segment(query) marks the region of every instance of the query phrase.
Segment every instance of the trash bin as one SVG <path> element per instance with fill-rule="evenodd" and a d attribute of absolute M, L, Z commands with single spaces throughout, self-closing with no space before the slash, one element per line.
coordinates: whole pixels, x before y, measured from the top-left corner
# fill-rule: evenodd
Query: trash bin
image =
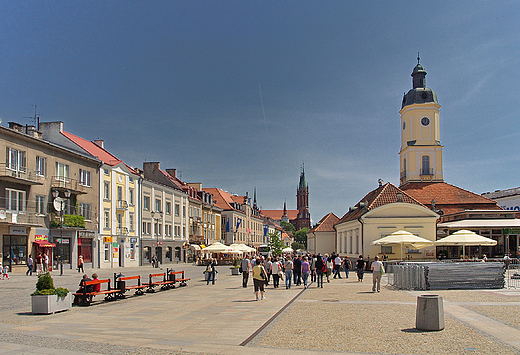
<path fill-rule="evenodd" d="M 168 274 L 168 281 L 175 281 L 175 274 L 173 274 L 171 273 L 176 271 L 174 270 L 170 270 Z"/>
<path fill-rule="evenodd" d="M 121 292 L 125 292 L 126 282 L 124 281 L 119 281 L 118 279 L 116 288 L 120 290 Z"/>
<path fill-rule="evenodd" d="M 416 320 L 416 329 L 421 330 L 432 331 L 436 331 L 443 330 L 445 326 L 443 306 L 443 298 L 438 295 L 422 295 L 417 297 Z"/>

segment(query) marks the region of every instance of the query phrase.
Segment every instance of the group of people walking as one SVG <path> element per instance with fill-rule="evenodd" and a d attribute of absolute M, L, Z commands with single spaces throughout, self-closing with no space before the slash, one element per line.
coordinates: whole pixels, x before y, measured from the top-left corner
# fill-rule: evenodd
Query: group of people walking
<path fill-rule="evenodd" d="M 31 277 L 34 271 L 38 274 L 46 272 L 50 269 L 48 267 L 49 261 L 48 254 L 44 253 L 44 254 L 39 253 L 35 261 L 30 254 L 27 260 L 27 265 L 28 269 L 25 274 Z"/>
<path fill-rule="evenodd" d="M 248 255 L 241 261 L 240 268 L 242 275 L 242 286 L 247 287 L 250 274 L 252 274 L 257 299 L 265 299 L 264 294 L 264 285 L 269 285 L 272 277 L 273 288 L 279 288 L 280 280 L 285 280 L 286 289 L 290 289 L 292 285 L 299 286 L 303 284 L 304 288 L 307 288 L 310 282 L 316 282 L 318 288 L 323 288 L 324 278 L 330 284 L 330 277 L 342 279 L 341 271 L 345 272 L 345 278 L 349 278 L 349 273 L 355 266 L 358 282 L 362 282 L 365 270 L 368 268 L 368 263 L 361 254 L 354 265 L 348 256 L 341 257 L 333 252 L 330 256 L 326 254 L 322 256 L 321 254 L 300 256 L 296 255 L 288 255 L 284 257 L 267 257 L 265 260 L 262 256 L 255 258 Z M 384 272 L 384 268 L 382 263 L 376 255 L 375 261 L 371 265 L 371 269 L 374 275 L 373 291 L 380 292 L 380 285 L 381 277 Z M 257 295 L 259 291 L 261 298 Z"/>

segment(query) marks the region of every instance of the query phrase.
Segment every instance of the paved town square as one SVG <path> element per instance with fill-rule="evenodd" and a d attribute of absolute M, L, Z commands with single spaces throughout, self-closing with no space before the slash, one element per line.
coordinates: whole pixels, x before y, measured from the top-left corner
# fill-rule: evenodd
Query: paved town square
<path fill-rule="evenodd" d="M 514 289 L 428 292 L 420 291 L 398 291 L 385 286 L 380 293 L 371 293 L 371 275 L 367 274 L 363 283 L 358 283 L 355 278 L 333 279 L 318 290 L 313 283 L 306 291 L 300 286 L 289 289 L 267 287 L 266 300 L 256 301 L 252 286 L 243 289 L 240 276 L 231 276 L 228 266 L 219 266 L 216 285 L 205 285 L 202 274 L 204 268 L 186 264 L 178 264 L 173 268 L 185 271 L 192 280 L 185 287 L 138 296 L 112 302 L 95 302 L 91 307 L 73 307 L 70 311 L 49 315 L 31 315 L 30 293 L 34 290 L 36 278 L 18 274 L 11 275 L 11 280 L 0 280 L 0 331 L 2 338 L 0 353 L 45 354 L 101 354 L 240 354 L 248 353 L 285 354 L 343 353 L 348 354 L 520 354 L 520 290 Z M 437 332 L 423 332 L 415 329 L 416 296 L 427 293 L 440 295 L 444 298 L 445 329 Z M 113 277 L 113 272 L 144 276 L 157 271 L 150 267 L 85 271 L 90 274 L 97 271 L 101 279 Z M 63 276 L 54 275 L 55 287 L 66 287 L 75 292 L 80 276 L 77 271 L 68 269 Z"/>

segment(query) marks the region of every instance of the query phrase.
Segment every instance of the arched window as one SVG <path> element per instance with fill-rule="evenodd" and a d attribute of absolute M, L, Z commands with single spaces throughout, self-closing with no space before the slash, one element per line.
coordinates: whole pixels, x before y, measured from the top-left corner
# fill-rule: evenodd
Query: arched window
<path fill-rule="evenodd" d="M 424 155 L 423 157 L 422 155 L 422 164 L 421 175 L 432 175 L 432 173 L 430 170 L 430 158 L 428 155 Z"/>

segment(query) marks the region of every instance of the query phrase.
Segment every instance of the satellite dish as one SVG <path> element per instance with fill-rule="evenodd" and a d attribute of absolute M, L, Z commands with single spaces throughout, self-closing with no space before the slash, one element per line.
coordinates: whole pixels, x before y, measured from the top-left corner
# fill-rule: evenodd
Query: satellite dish
<path fill-rule="evenodd" d="M 65 201 L 60 197 L 54 198 L 53 205 L 56 211 L 61 212 L 62 208 L 63 201 Z"/>

